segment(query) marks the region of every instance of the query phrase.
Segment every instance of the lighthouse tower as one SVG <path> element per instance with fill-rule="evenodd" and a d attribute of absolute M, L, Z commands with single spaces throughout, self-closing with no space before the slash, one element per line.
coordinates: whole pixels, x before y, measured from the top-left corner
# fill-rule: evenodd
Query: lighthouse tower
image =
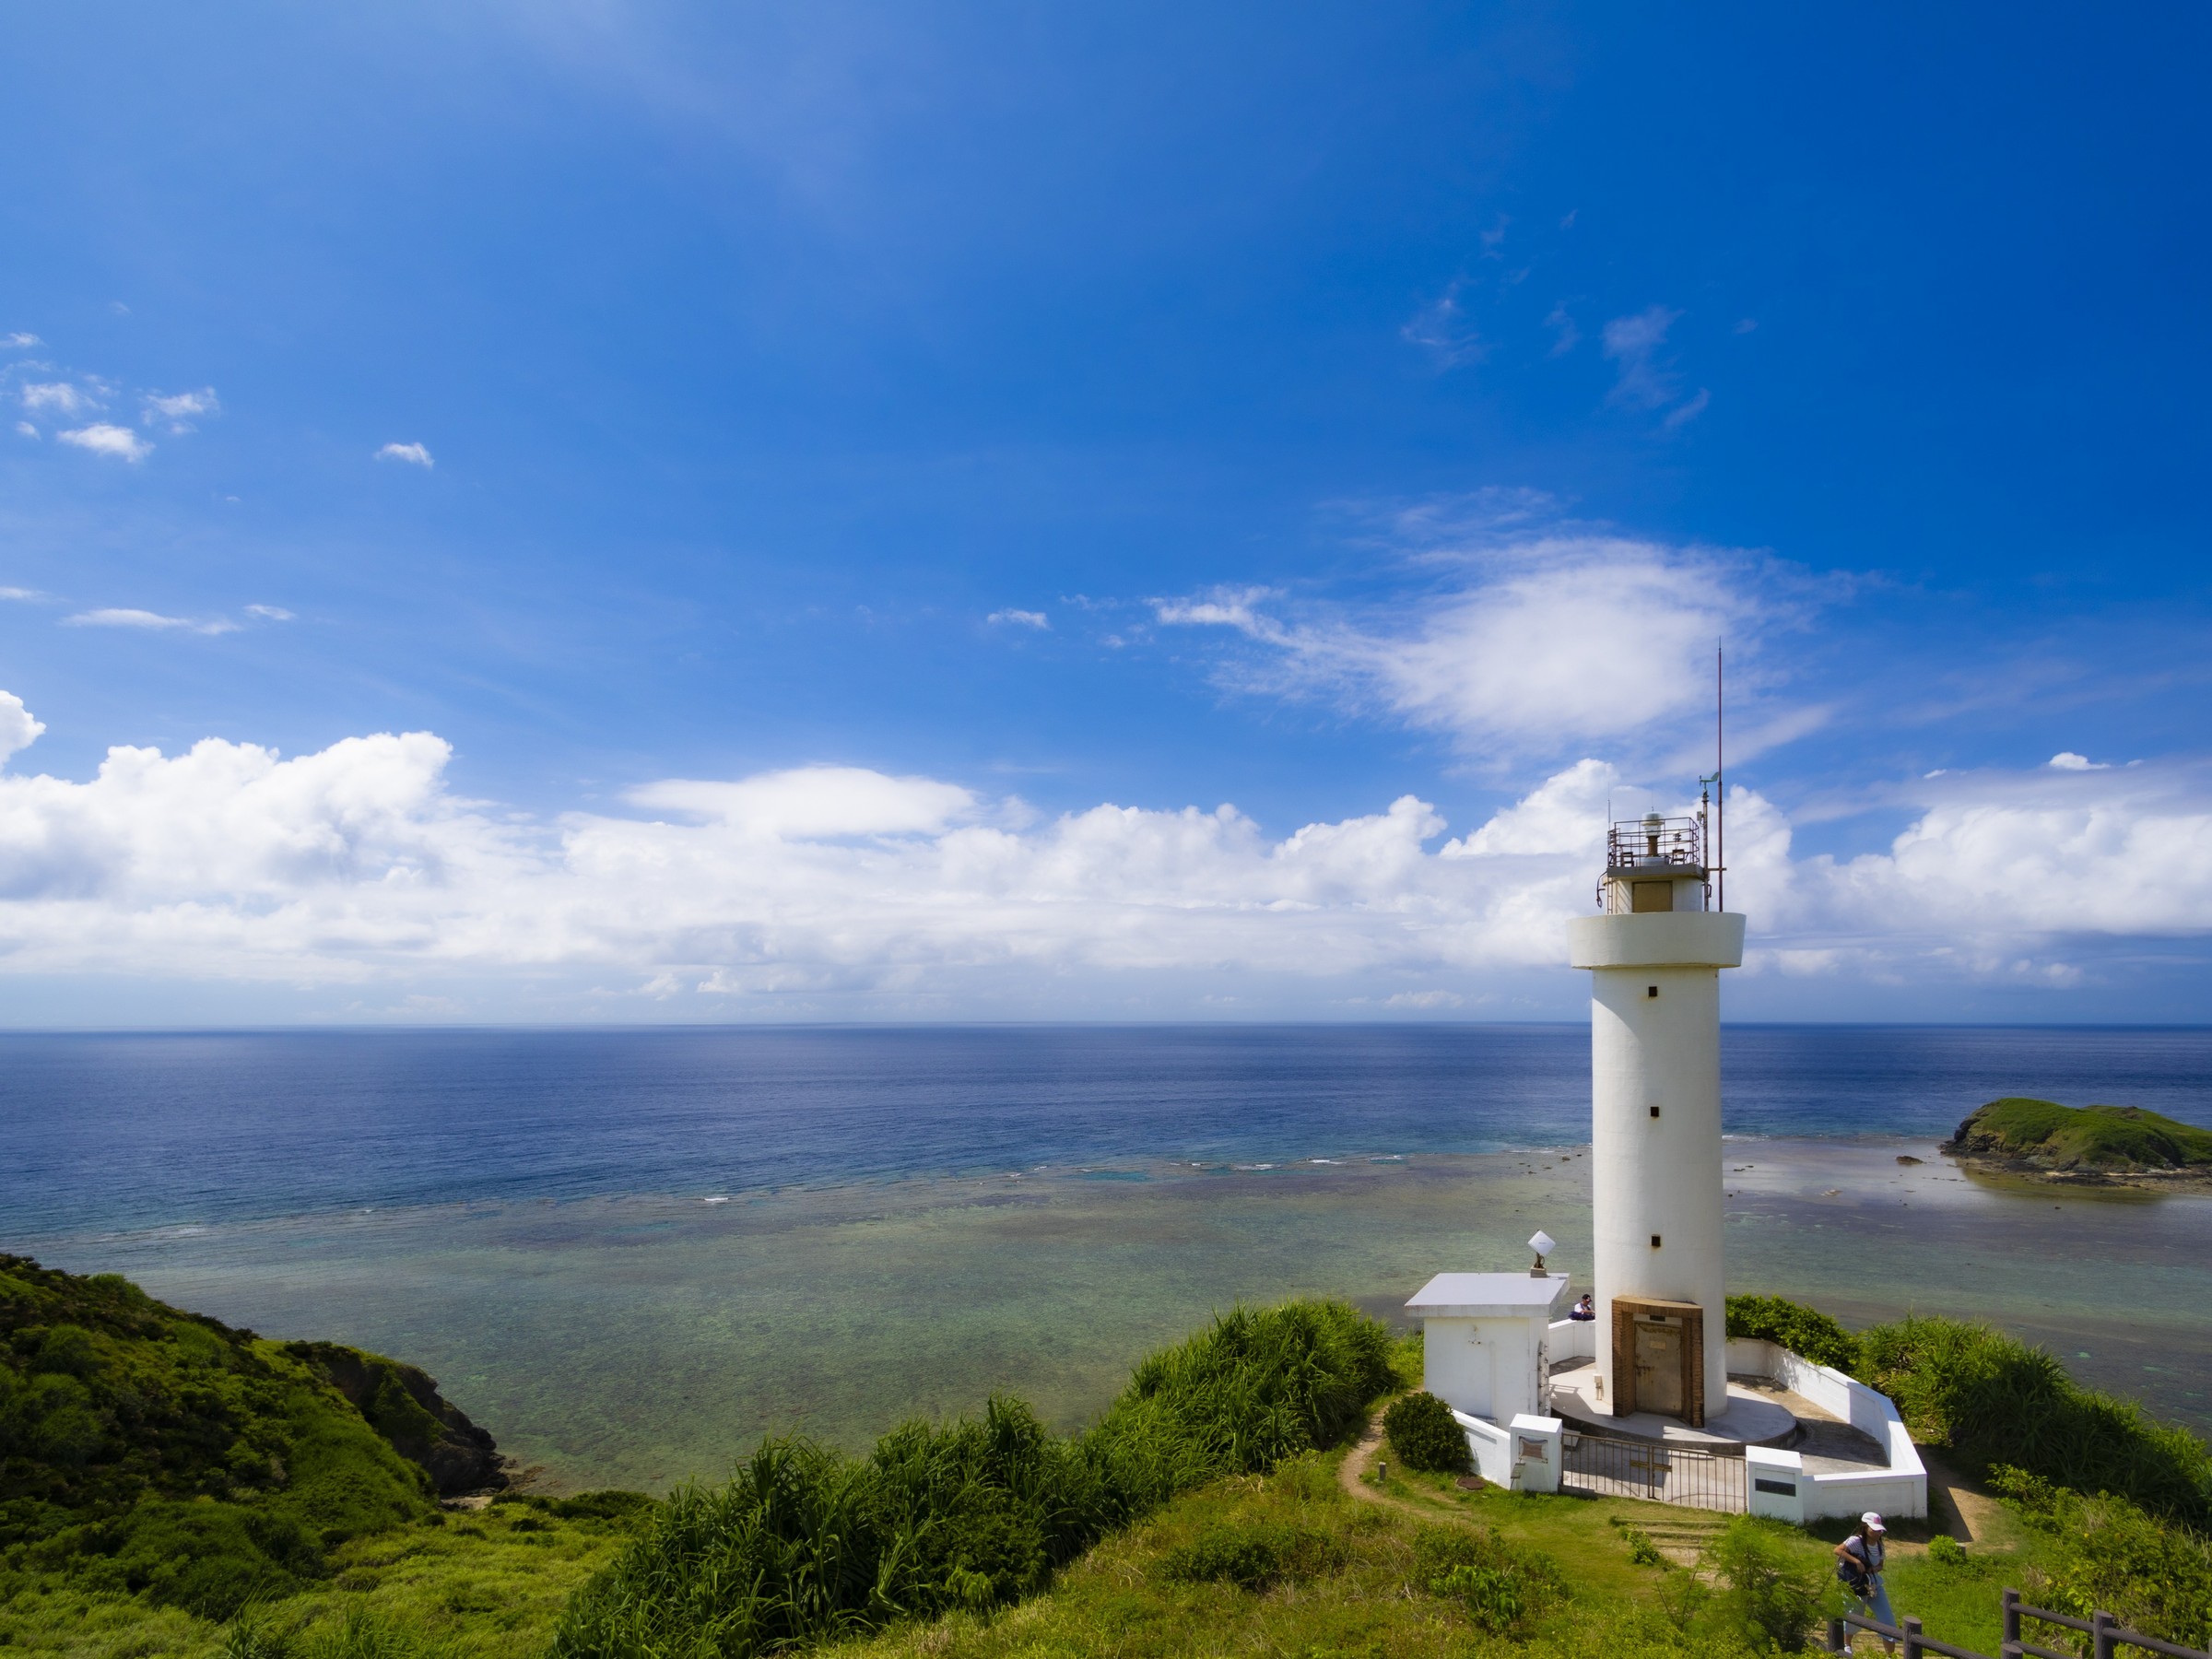
<path fill-rule="evenodd" d="M 1702 813 L 1683 818 L 1653 815 L 1611 825 L 1598 913 L 1570 922 L 1571 964 L 1592 971 L 1593 1199 L 1598 1395 L 1615 1417 L 1651 1412 L 1700 1428 L 1727 1410 L 1718 1014 L 1718 971 L 1741 965 L 1746 920 L 1712 908 Z"/>

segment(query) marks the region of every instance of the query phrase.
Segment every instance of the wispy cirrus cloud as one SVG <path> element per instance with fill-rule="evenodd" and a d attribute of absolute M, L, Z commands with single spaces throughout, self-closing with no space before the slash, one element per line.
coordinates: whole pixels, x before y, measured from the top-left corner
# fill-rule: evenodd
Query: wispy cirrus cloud
<path fill-rule="evenodd" d="M 375 459 L 382 461 L 394 461 L 428 469 L 435 468 L 435 461 L 426 445 L 420 442 L 386 442 L 375 453 Z"/>
<path fill-rule="evenodd" d="M 1766 636 L 1796 624 L 1809 602 L 1801 582 L 1756 556 L 1563 529 L 1456 547 L 1430 545 L 1421 557 L 1442 578 L 1387 603 L 1347 606 L 1292 599 L 1269 587 L 1223 589 L 1154 602 L 1160 625 L 1227 629 L 1254 648 L 1228 654 L 1218 666 L 1222 681 L 1239 691 L 1335 700 L 1349 709 L 1451 734 L 1465 749 L 1496 759 L 1539 755 L 1636 733 L 1685 731 L 1709 718 L 1714 644 L 1724 635 L 1749 659 Z M 1794 715 L 1796 735 L 1819 723 L 1808 711 L 1759 710 L 1766 719 Z"/>
<path fill-rule="evenodd" d="M 238 631 L 241 624 L 228 618 L 197 618 L 176 617 L 135 607 L 102 607 L 72 614 L 60 619 L 63 627 L 121 629 L 151 631 L 177 631 L 206 635 L 217 635 Z"/>
<path fill-rule="evenodd" d="M 1468 317 L 1463 298 L 1466 286 L 1464 278 L 1454 280 L 1434 300 L 1424 305 L 1400 330 L 1402 339 L 1427 351 L 1440 371 L 1482 360 L 1490 348 Z"/>
<path fill-rule="evenodd" d="M 1696 418 L 1710 405 L 1710 392 L 1702 387 L 1688 398 L 1681 398 L 1679 380 L 1671 359 L 1664 354 L 1669 333 L 1683 312 L 1656 303 L 1641 312 L 1611 319 L 1603 328 L 1601 340 L 1604 355 L 1617 365 L 1617 379 L 1606 401 L 1618 406 L 1652 412 L 1674 405 L 1661 423 L 1671 432 Z"/>
<path fill-rule="evenodd" d="M 42 343 L 39 335 L 28 332 L 17 331 L 0 336 L 0 348 L 12 349 L 29 349 L 38 347 Z"/>
<path fill-rule="evenodd" d="M 1006 608 L 991 612 L 985 618 L 986 624 L 1017 626 L 1040 630 L 1050 631 L 1051 624 L 1048 614 L 1040 611 L 1013 608 Z"/>

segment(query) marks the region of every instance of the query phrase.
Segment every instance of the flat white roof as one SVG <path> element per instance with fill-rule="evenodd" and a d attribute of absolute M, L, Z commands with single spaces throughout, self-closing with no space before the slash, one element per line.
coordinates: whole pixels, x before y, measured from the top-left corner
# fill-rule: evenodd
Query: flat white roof
<path fill-rule="evenodd" d="M 1417 1317 L 1478 1317 L 1532 1316 L 1549 1312 L 1568 1295 L 1569 1276 L 1562 1272 L 1537 1276 L 1525 1272 L 1442 1273 L 1435 1276 L 1404 1306 Z"/>

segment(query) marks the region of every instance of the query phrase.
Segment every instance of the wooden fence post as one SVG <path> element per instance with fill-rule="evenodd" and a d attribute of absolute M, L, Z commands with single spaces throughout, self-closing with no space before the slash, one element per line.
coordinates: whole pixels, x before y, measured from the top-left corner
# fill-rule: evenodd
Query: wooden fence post
<path fill-rule="evenodd" d="M 1831 1654 L 1844 1654 L 1849 1653 L 1849 1644 L 1843 1619 L 1840 1617 L 1831 1617 L 1828 1622 L 1828 1649 Z"/>
<path fill-rule="evenodd" d="M 2002 1593 L 2002 1653 L 2006 1659 L 2018 1659 L 2021 1636 L 2020 1597 L 2018 1589 L 2006 1588 Z"/>
<path fill-rule="evenodd" d="M 1903 1659 L 1921 1659 L 1924 1652 L 1922 1645 L 1922 1621 L 1917 1616 L 1907 1616 L 1901 1621 L 1903 1635 Z"/>
<path fill-rule="evenodd" d="M 2112 1634 L 2119 1623 L 2114 1616 L 2102 1610 L 2092 1612 L 2092 1659 L 2113 1659 L 2116 1644 Z"/>

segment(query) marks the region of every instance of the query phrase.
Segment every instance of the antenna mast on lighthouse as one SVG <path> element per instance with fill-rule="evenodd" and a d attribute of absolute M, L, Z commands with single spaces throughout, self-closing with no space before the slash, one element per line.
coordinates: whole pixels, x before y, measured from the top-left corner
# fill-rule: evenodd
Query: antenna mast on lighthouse
<path fill-rule="evenodd" d="M 1716 680 L 1715 773 L 1699 780 L 1701 785 L 1711 785 L 1713 797 L 1712 841 L 1706 850 L 1710 859 L 1710 870 L 1715 881 L 1714 909 L 1725 911 L 1724 877 L 1724 813 L 1725 809 L 1724 768 L 1724 653 L 1722 642 L 1716 641 Z"/>

